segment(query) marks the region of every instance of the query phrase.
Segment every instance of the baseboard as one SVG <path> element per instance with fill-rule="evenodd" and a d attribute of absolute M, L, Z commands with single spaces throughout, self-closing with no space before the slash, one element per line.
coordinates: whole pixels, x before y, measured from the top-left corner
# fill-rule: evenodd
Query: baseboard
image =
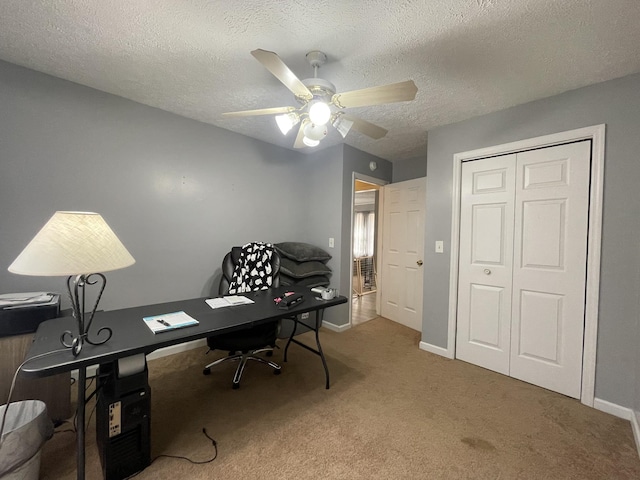
<path fill-rule="evenodd" d="M 156 359 L 172 355 L 204 346 L 206 346 L 206 338 L 180 344 L 179 344 L 159 349 L 146 356 L 147 361 Z M 90 378 L 96 375 L 98 365 L 92 365 L 87 367 L 87 378 Z M 78 379 L 78 370 L 73 370 L 71 373 L 72 378 L 76 380 Z"/>
<path fill-rule="evenodd" d="M 593 407 L 596 409 L 623 419 L 630 421 L 638 454 L 640 458 L 640 412 L 636 412 L 630 408 L 624 407 L 601 399 L 595 398 Z"/>
<path fill-rule="evenodd" d="M 593 408 L 615 416 L 623 419 L 631 421 L 634 415 L 632 409 L 625 407 L 597 398 L 595 398 L 594 401 Z"/>
<path fill-rule="evenodd" d="M 449 351 L 445 348 L 437 346 L 421 341 L 419 344 L 419 348 L 422 350 L 438 355 L 451 359 L 453 358 Z"/>
<path fill-rule="evenodd" d="M 324 321 L 323 321 L 321 325 L 329 330 L 340 333 L 345 331 L 351 328 L 349 324 L 341 325 L 337 325 Z"/>

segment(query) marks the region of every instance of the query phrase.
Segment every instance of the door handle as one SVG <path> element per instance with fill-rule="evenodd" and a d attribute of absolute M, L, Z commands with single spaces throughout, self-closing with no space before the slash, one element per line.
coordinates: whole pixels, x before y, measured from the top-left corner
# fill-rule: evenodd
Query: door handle
<path fill-rule="evenodd" d="M 416 262 L 418 266 L 422 266 L 423 265 L 423 261 L 421 260 L 419 260 Z"/>
<path fill-rule="evenodd" d="M 484 269 L 484 273 L 487 275 L 490 275 L 491 274 L 491 270 L 489 269 Z"/>

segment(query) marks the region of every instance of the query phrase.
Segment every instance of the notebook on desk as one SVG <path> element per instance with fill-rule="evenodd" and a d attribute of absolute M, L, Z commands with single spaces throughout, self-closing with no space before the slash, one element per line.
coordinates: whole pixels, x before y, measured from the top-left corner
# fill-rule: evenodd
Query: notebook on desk
<path fill-rule="evenodd" d="M 151 331 L 155 334 L 200 324 L 197 320 L 187 314 L 183 311 L 182 311 L 146 317 L 142 317 L 145 323 Z"/>
<path fill-rule="evenodd" d="M 252 304 L 256 302 L 244 296 L 238 295 L 228 295 L 226 296 L 213 298 L 204 300 L 212 309 L 227 307 L 237 305 Z"/>

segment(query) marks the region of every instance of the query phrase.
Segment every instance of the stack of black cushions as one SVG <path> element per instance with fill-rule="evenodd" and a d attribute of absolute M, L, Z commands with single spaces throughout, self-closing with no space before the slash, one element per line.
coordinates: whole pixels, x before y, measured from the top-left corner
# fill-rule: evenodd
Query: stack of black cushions
<path fill-rule="evenodd" d="M 281 258 L 280 271 L 280 283 L 285 286 L 299 285 L 306 286 L 311 288 L 319 286 L 328 286 L 330 282 L 331 269 L 326 264 L 332 256 L 319 247 L 310 244 L 299 242 L 283 242 L 274 244 L 275 249 L 279 254 Z"/>

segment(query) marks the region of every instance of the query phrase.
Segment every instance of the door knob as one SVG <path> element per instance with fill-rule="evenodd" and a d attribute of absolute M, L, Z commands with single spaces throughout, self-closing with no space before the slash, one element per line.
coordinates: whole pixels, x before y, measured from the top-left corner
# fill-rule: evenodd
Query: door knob
<path fill-rule="evenodd" d="M 487 275 L 490 275 L 491 274 L 491 270 L 489 269 L 484 269 L 484 273 Z"/>
<path fill-rule="evenodd" d="M 423 261 L 421 260 L 419 260 L 416 262 L 418 266 L 422 266 L 423 265 Z"/>

